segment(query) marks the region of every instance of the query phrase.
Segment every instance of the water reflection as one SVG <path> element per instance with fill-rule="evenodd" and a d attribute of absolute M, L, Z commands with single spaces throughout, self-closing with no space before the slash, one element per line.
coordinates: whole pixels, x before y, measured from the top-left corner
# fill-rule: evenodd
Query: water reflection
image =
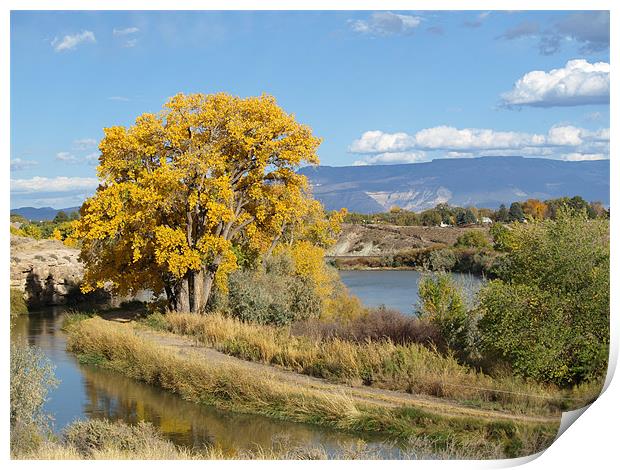
<path fill-rule="evenodd" d="M 45 312 L 19 317 L 14 324 L 11 336 L 13 341 L 26 341 L 41 348 L 56 365 L 56 375 L 61 381 L 59 387 L 53 391 L 46 406 L 47 412 L 55 416 L 55 428 L 58 430 L 78 418 L 105 418 L 132 423 L 143 421 L 151 422 L 169 439 L 179 445 L 201 447 L 215 443 L 225 451 L 246 450 L 261 447 L 271 447 L 274 441 L 283 436 L 293 445 L 323 446 L 331 455 L 343 447 L 354 446 L 359 437 L 316 426 L 281 421 L 258 416 L 224 412 L 211 407 L 202 406 L 185 401 L 171 393 L 100 368 L 79 364 L 75 357 L 66 351 L 66 337 L 61 330 L 63 309 L 54 309 Z M 370 448 L 376 450 L 385 458 L 397 458 L 399 454 L 398 448 L 390 444 L 365 436 Z"/>

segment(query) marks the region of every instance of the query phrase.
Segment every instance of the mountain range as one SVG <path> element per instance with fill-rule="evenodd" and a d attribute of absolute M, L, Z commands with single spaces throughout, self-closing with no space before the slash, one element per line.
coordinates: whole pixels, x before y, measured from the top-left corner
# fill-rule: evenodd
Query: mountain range
<path fill-rule="evenodd" d="M 25 218 L 32 221 L 36 221 L 53 220 L 59 211 L 63 211 L 68 215 L 74 212 L 79 212 L 80 208 L 79 206 L 77 207 L 72 207 L 60 209 L 55 209 L 51 207 L 36 208 L 34 207 L 23 207 L 11 210 L 10 213 L 20 215 Z"/>
<path fill-rule="evenodd" d="M 413 211 L 419 211 L 434 207 L 441 202 L 463 207 L 470 206 L 496 208 L 503 204 L 534 198 L 542 200 L 566 196 L 579 195 L 589 201 L 599 201 L 609 206 L 610 178 L 610 160 L 582 161 L 567 161 L 509 156 L 460 159 L 437 159 L 430 162 L 408 164 L 334 167 L 327 166 L 305 167 L 299 171 L 308 177 L 315 198 L 321 201 L 327 210 L 335 210 L 345 207 L 350 211 L 365 213 L 383 212 L 394 206 Z"/>
<path fill-rule="evenodd" d="M 392 165 L 352 166 L 334 167 L 327 166 L 305 167 L 299 171 L 308 177 L 314 196 L 329 210 L 335 210 L 345 207 L 351 212 L 371 213 L 387 211 L 394 206 L 413 211 L 419 211 L 434 207 L 441 202 L 463 207 L 470 206 L 496 208 L 503 204 L 534 198 L 542 200 L 566 196 L 580 195 L 588 201 L 599 201 L 608 207 L 610 196 L 610 160 L 582 161 L 567 161 L 509 156 L 459 159 L 437 159 L 430 162 Z M 52 220 L 60 210 L 68 213 L 79 211 L 79 206 L 62 209 L 23 207 L 10 211 L 31 220 Z"/>

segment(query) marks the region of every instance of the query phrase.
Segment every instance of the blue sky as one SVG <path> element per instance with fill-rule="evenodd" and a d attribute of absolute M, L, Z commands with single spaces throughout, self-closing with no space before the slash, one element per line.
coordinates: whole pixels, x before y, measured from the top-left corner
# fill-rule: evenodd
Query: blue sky
<path fill-rule="evenodd" d="M 106 126 L 131 124 L 142 112 L 157 112 L 168 97 L 180 92 L 227 92 L 242 96 L 272 93 L 280 105 L 324 139 L 318 153 L 324 165 L 379 164 L 428 161 L 435 158 L 468 158 L 483 155 L 516 155 L 573 160 L 609 158 L 609 15 L 605 12 L 436 12 L 432 11 L 240 12 L 31 12 L 11 13 L 11 208 L 25 205 L 63 207 L 77 205 L 96 188 L 97 144 Z"/>

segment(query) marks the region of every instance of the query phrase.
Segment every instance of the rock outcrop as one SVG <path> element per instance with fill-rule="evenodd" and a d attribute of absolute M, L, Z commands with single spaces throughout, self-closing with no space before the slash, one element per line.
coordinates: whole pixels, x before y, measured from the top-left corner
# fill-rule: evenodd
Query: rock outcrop
<path fill-rule="evenodd" d="M 79 288 L 84 273 L 83 264 L 78 260 L 79 250 L 65 246 L 62 242 L 55 240 L 37 240 L 30 238 L 11 235 L 10 283 L 12 288 L 16 288 L 24 292 L 24 296 L 30 308 L 35 308 L 48 305 L 58 305 L 85 300 Z M 97 300 L 105 300 L 105 295 L 101 293 L 97 294 Z"/>

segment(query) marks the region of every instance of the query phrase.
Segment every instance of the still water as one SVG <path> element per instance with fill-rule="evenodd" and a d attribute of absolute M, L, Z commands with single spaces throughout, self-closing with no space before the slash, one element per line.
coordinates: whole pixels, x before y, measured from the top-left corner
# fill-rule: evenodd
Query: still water
<path fill-rule="evenodd" d="M 122 375 L 96 367 L 79 364 L 75 356 L 66 351 L 66 336 L 61 330 L 64 312 L 61 307 L 17 318 L 12 329 L 11 340 L 39 346 L 55 365 L 55 374 L 60 381 L 59 387 L 52 391 L 45 410 L 54 417 L 54 427 L 57 431 L 76 419 L 105 418 L 133 423 L 141 421 L 151 422 L 169 439 L 179 445 L 201 447 L 206 444 L 216 443 L 226 451 L 255 449 L 257 445 L 267 449 L 280 440 L 284 440 L 294 445 L 322 446 L 331 455 L 343 448 L 354 447 L 360 437 L 384 458 L 399 458 L 400 454 L 398 447 L 372 436 L 357 436 L 334 431 L 323 427 L 286 422 L 253 415 L 223 412 L 211 407 L 194 404 L 183 400 L 171 393 L 128 378 Z"/>
<path fill-rule="evenodd" d="M 55 373 L 61 384 L 52 391 L 45 410 L 54 417 L 54 426 L 57 431 L 76 419 L 105 418 L 133 423 L 141 421 L 151 422 L 169 439 L 179 445 L 198 447 L 216 443 L 225 450 L 251 450 L 258 446 L 269 448 L 279 440 L 285 440 L 292 445 L 322 446 L 331 455 L 343 448 L 354 447 L 360 437 L 384 458 L 399 458 L 401 454 L 397 446 L 372 436 L 356 436 L 316 426 L 286 422 L 253 415 L 223 412 L 211 407 L 194 404 L 183 400 L 171 393 L 97 367 L 80 364 L 72 353 L 66 352 L 66 335 L 61 331 L 64 308 L 52 308 L 15 319 L 11 334 L 12 341 L 25 342 L 40 347 L 56 366 Z M 418 284 L 421 273 L 414 271 L 340 271 L 342 281 L 368 306 L 384 305 L 411 314 L 418 299 Z M 481 283 L 477 278 L 466 275 L 455 275 L 457 281 L 470 286 Z"/>
<path fill-rule="evenodd" d="M 339 271 L 340 277 L 351 293 L 359 297 L 363 304 L 369 307 L 377 307 L 383 305 L 406 314 L 413 314 L 418 300 L 418 285 L 422 275 L 419 271 L 407 270 L 353 270 L 349 271 Z M 470 292 L 477 289 L 482 282 L 481 278 L 468 274 L 452 273 L 451 275 L 457 283 Z"/>

